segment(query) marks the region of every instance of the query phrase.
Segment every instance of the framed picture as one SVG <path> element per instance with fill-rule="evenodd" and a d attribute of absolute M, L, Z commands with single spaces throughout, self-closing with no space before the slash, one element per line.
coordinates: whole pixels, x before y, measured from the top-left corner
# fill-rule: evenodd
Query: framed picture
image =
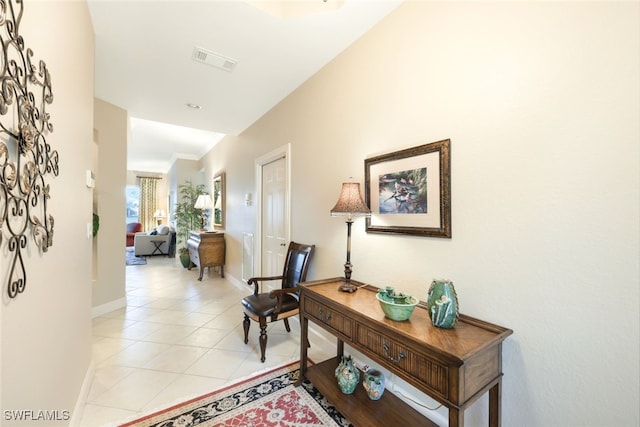
<path fill-rule="evenodd" d="M 390 233 L 432 237 L 451 238 L 450 166 L 450 140 L 448 139 L 370 158 L 365 160 L 365 202 L 371 210 L 371 217 L 366 219 L 366 231 L 376 233 Z"/>
<path fill-rule="evenodd" d="M 226 200 L 225 187 L 225 172 L 218 172 L 213 179 L 213 201 L 214 205 L 213 212 L 213 218 L 212 222 L 214 230 L 224 229 L 225 225 L 225 204 Z"/>

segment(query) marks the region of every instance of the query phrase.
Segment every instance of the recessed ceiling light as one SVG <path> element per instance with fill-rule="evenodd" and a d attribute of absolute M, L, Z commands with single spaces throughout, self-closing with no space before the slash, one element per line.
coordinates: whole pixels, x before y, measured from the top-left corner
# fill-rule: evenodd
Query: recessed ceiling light
<path fill-rule="evenodd" d="M 191 103 L 187 103 L 186 106 L 189 108 L 198 110 L 202 108 L 200 105 L 195 104 Z"/>

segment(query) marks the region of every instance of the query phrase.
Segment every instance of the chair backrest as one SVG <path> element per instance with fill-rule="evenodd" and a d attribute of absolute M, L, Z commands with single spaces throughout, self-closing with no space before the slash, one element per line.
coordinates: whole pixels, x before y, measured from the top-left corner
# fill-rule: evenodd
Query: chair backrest
<path fill-rule="evenodd" d="M 297 243 L 292 241 L 288 248 L 284 266 L 282 288 L 291 288 L 295 287 L 301 282 L 305 281 L 310 262 L 316 245 L 308 245 Z"/>
<path fill-rule="evenodd" d="M 132 222 L 134 223 L 128 223 L 126 226 L 126 233 L 132 233 L 141 232 L 142 230 L 142 224 L 137 222 Z"/>

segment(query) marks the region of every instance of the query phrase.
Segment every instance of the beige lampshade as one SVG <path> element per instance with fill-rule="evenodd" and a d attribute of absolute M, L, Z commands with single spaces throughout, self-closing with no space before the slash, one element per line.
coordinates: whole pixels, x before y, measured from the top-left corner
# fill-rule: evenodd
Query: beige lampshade
<path fill-rule="evenodd" d="M 209 194 L 202 194 L 200 195 L 199 195 L 194 206 L 195 208 L 200 209 L 209 209 L 213 208 L 213 202 Z"/>
<path fill-rule="evenodd" d="M 156 218 L 165 218 L 166 216 L 165 210 L 159 209 L 155 211 L 153 217 Z"/>
<path fill-rule="evenodd" d="M 356 216 L 371 216 L 371 211 L 365 204 L 360 193 L 360 184 L 355 182 L 342 183 L 342 189 L 338 200 L 334 207 L 331 210 L 331 216 L 346 216 L 350 218 Z"/>

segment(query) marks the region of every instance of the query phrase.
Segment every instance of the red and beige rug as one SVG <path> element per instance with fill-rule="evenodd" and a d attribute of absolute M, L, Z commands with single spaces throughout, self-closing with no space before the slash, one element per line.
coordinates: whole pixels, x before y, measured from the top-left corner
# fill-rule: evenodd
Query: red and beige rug
<path fill-rule="evenodd" d="M 213 392 L 124 424 L 120 427 L 180 427 L 199 426 L 274 427 L 353 426 L 350 422 L 343 416 L 307 381 L 298 387 L 293 386 L 299 376 L 299 361 L 283 366 Z"/>

